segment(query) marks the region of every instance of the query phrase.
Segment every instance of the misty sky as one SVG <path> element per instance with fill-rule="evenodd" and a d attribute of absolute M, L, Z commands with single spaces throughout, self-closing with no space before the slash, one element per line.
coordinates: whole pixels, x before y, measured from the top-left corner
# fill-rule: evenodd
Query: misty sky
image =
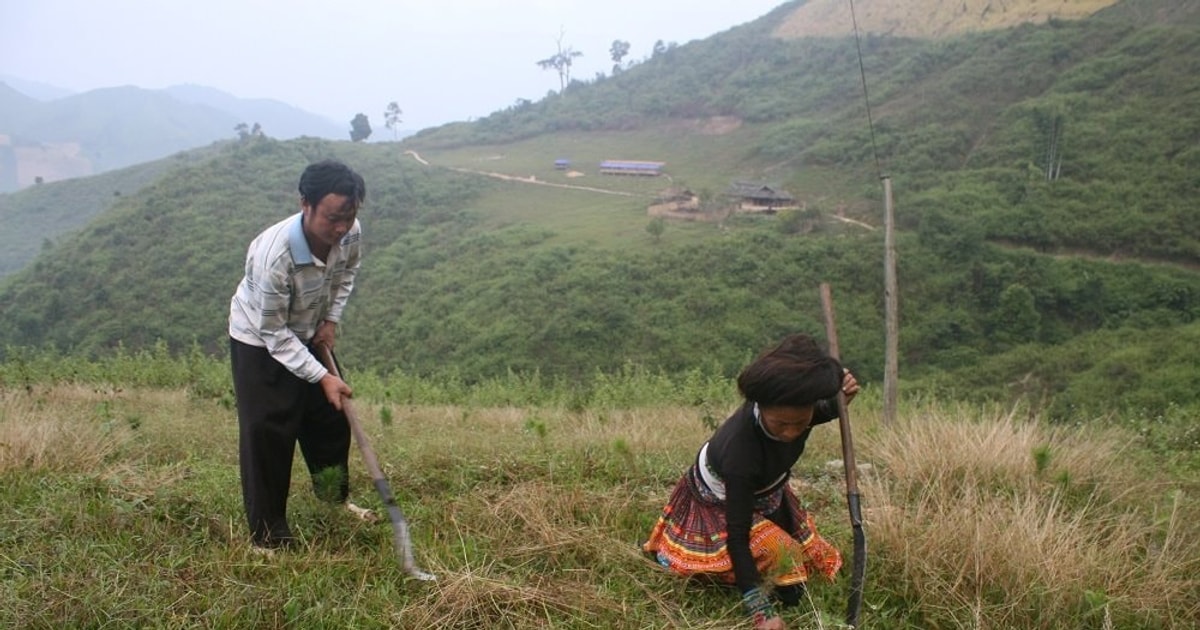
<path fill-rule="evenodd" d="M 367 114 L 375 127 L 383 127 L 383 112 L 390 101 L 397 101 L 404 112 L 402 128 L 413 129 L 481 117 L 523 98 L 536 101 L 559 86 L 557 74 L 534 63 L 553 55 L 561 32 L 563 44 L 583 53 L 573 66 L 572 77 L 581 79 L 612 70 L 609 48 L 615 38 L 631 42 L 630 60 L 648 56 L 656 39 L 681 44 L 757 19 L 785 0 L 256 0 L 0 0 L 0 73 L 78 91 L 123 85 L 155 89 L 183 83 L 206 85 L 243 98 L 273 98 L 347 124 L 358 111 Z"/>

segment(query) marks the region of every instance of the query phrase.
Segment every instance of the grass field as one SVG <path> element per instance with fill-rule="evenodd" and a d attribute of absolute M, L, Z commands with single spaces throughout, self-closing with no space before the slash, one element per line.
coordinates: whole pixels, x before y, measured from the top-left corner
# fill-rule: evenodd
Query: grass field
<path fill-rule="evenodd" d="M 228 403 L 184 389 L 31 383 L 0 388 L 0 498 L 0 626 L 18 628 L 748 628 L 735 593 L 668 576 L 637 551 L 673 485 L 707 435 L 713 410 L 672 403 L 659 406 L 596 405 L 576 411 L 553 405 L 398 404 L 375 394 L 380 384 L 364 380 L 356 406 L 414 531 L 418 564 L 440 577 L 434 584 L 407 580 L 397 563 L 387 525 L 366 525 L 315 499 L 297 457 L 289 511 L 302 548 L 267 558 L 249 552 L 241 508 L 236 457 L 236 421 Z M 852 408 L 867 523 L 868 579 L 861 628 L 1186 628 L 1200 622 L 1200 524 L 1194 499 L 1197 479 L 1164 479 L 1126 434 L 1048 427 L 1022 413 L 924 403 L 902 410 L 900 427 L 880 427 L 877 392 L 866 391 Z M 793 481 L 826 535 L 850 552 L 835 424 L 817 430 Z M 844 613 L 848 579 L 845 569 L 836 584 L 814 583 L 808 600 L 784 615 L 792 628 L 837 628 Z M 380 508 L 356 451 L 351 460 L 353 501 Z"/>
<path fill-rule="evenodd" d="M 662 162 L 670 183 L 698 190 L 706 188 L 721 192 L 730 185 L 729 174 L 734 173 L 736 177 L 756 180 L 766 177 L 769 166 L 749 157 L 758 142 L 761 130 L 748 124 L 717 135 L 698 133 L 697 126 L 704 123 L 677 122 L 634 131 L 571 132 L 498 145 L 448 150 L 420 150 L 422 156 L 433 164 L 485 170 L 494 170 L 522 176 L 534 175 L 549 180 L 564 180 L 564 173 L 554 170 L 554 161 L 562 157 L 571 161 L 571 169 L 583 173 L 585 177 L 571 181 L 631 192 L 652 193 L 666 186 L 664 178 L 601 176 L 596 171 L 603 160 L 637 160 Z"/>
<path fill-rule="evenodd" d="M 486 226 L 501 227 L 520 224 L 533 225 L 554 233 L 548 242 L 555 245 L 581 245 L 638 250 L 655 247 L 663 243 L 677 244 L 702 243 L 721 228 L 714 223 L 671 221 L 657 241 L 646 229 L 652 218 L 646 213 L 652 198 L 647 196 L 629 197 L 608 195 L 591 191 L 546 187 L 516 182 L 500 182 L 470 208 L 486 218 Z"/>

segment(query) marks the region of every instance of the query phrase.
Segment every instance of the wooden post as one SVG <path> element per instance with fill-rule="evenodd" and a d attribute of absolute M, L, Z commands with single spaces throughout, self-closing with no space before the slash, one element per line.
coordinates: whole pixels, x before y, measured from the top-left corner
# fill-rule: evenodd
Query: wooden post
<path fill-rule="evenodd" d="M 885 426 L 893 424 L 896 418 L 898 401 L 898 337 L 899 333 L 895 243 L 894 236 L 894 214 L 890 176 L 883 175 L 885 202 L 885 267 L 884 271 L 885 285 L 885 318 L 886 326 L 883 419 Z"/>

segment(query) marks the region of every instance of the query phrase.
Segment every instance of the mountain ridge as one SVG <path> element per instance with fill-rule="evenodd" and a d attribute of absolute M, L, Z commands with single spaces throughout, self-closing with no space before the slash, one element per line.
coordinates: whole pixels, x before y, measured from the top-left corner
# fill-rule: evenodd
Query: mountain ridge
<path fill-rule="evenodd" d="M 99 173 L 168 156 L 173 153 L 235 137 L 237 124 L 260 125 L 265 134 L 286 138 L 308 135 L 329 138 L 343 136 L 334 122 L 272 99 L 242 99 L 209 87 L 180 85 L 161 90 L 148 90 L 134 86 L 115 86 L 75 93 L 46 101 L 38 100 L 5 83 L 0 83 L 0 193 L 17 190 L 34 184 Z"/>

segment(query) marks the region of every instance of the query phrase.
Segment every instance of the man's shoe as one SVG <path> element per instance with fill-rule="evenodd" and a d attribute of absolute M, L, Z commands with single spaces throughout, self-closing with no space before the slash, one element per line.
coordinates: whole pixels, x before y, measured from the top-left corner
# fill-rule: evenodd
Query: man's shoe
<path fill-rule="evenodd" d="M 378 523 L 380 519 L 376 513 L 369 509 L 360 507 L 355 504 L 347 501 L 344 505 L 346 509 L 358 519 L 371 524 Z"/>
<path fill-rule="evenodd" d="M 262 557 L 266 559 L 273 559 L 276 554 L 276 549 L 274 548 L 252 544 L 250 547 L 250 551 L 254 554 Z"/>

